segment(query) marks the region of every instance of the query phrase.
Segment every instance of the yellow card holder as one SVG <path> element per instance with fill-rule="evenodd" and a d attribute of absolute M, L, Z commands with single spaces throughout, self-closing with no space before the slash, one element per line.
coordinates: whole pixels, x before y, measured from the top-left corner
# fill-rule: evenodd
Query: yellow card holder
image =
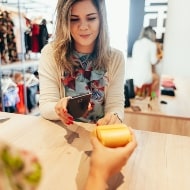
<path fill-rule="evenodd" d="M 98 126 L 94 129 L 93 133 L 103 145 L 112 148 L 120 147 L 124 146 L 132 140 L 132 136 L 129 129 L 127 125 L 123 124 L 116 124 L 112 125 L 104 125 Z"/>

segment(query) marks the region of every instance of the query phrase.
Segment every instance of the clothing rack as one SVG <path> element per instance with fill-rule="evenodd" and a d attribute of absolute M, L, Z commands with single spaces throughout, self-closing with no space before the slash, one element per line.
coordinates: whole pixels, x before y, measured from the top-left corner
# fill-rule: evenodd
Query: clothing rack
<path fill-rule="evenodd" d="M 22 74 L 23 77 L 24 75 L 23 82 L 24 82 L 22 90 L 23 88 L 24 92 L 24 104 L 27 108 L 27 90 L 28 90 L 25 83 L 25 78 L 26 74 L 29 70 L 34 71 L 36 70 L 37 72 L 37 64 L 32 64 L 34 63 L 29 64 L 28 65 L 26 60 L 24 60 L 25 49 L 24 51 L 23 45 L 22 47 L 21 45 L 20 55 L 20 59 L 17 61 L 16 62 L 3 65 L 2 60 L 0 57 L 0 89 L 1 103 L 2 111 L 4 111 L 3 98 L 2 86 L 1 81 L 2 77 L 6 76 L 10 76 L 17 72 L 23 73 Z M 20 36 L 22 36 L 22 32 L 23 24 L 21 21 L 23 17 L 23 15 L 20 6 L 20 0 L 18 0 L 17 13 L 18 18 L 19 16 L 19 21 L 18 26 L 20 29 Z M 21 37 L 20 41 L 21 39 L 20 43 L 23 44 L 23 40 Z M 27 111 L 23 114 L 28 114 L 28 111 Z M 1 57 L 1 54 L 0 56 Z"/>
<path fill-rule="evenodd" d="M 5 76 L 2 80 L 1 78 L 2 84 L 2 96 L 3 98 L 1 102 L 2 106 L 2 111 L 14 113 L 24 114 L 28 114 L 32 112 L 38 105 L 37 96 L 39 93 L 39 84 L 38 80 L 35 80 L 35 76 L 32 74 L 27 78 L 28 80 L 24 83 L 17 83 L 9 77 Z M 24 92 L 26 92 L 26 98 L 25 98 L 24 94 L 25 96 Z"/>
<path fill-rule="evenodd" d="M 37 93 L 39 90 L 39 85 L 37 77 L 33 74 L 37 71 L 37 65 L 27 65 L 23 66 L 23 64 L 20 64 L 20 66 L 16 65 L 18 66 L 8 68 L 4 68 L 4 66 L 0 65 L 0 73 L 1 79 L 9 77 L 13 79 L 13 78 L 15 75 L 20 73 L 23 77 L 23 85 L 19 85 L 18 84 L 19 90 L 21 86 L 23 86 L 22 89 L 24 89 L 24 106 L 26 107 L 25 111 L 26 110 L 23 114 L 28 114 L 34 106 L 34 99 L 35 93 L 34 95 L 35 90 Z M 3 103 L 3 99 L 2 84 L 0 87 L 1 92 L 0 90 L 1 100 L 0 99 L 1 104 L 1 110 L 4 111 L 5 111 L 5 107 Z M 32 74 L 30 75 L 33 76 L 32 81 L 30 78 L 30 80 L 33 84 L 32 83 L 29 87 L 28 84 L 29 81 L 26 79 L 28 78 L 28 74 Z M 13 82 L 17 82 L 15 81 L 13 80 Z M 1 80 L 0 83 L 1 85 Z M 31 96 L 33 97 L 28 97 Z M 36 104 L 37 106 L 37 101 Z"/>

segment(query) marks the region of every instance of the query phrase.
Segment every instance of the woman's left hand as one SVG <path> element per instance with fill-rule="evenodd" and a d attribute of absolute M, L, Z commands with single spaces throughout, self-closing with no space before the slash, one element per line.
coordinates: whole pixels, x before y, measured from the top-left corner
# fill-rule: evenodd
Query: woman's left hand
<path fill-rule="evenodd" d="M 115 124 L 122 123 L 121 119 L 119 118 L 117 114 L 113 113 L 107 113 L 104 117 L 98 120 L 96 124 L 99 125 L 104 125 Z"/>
<path fill-rule="evenodd" d="M 57 102 L 57 103 L 55 107 L 55 110 L 60 119 L 63 123 L 64 125 L 68 125 L 73 124 L 74 117 L 73 119 L 72 115 L 69 114 L 67 108 L 67 104 L 70 97 L 65 97 L 61 99 Z"/>

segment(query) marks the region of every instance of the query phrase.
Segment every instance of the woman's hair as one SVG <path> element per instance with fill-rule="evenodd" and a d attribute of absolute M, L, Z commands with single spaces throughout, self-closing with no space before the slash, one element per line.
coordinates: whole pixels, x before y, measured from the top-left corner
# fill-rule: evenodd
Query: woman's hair
<path fill-rule="evenodd" d="M 72 5 L 77 2 L 83 0 L 58 0 L 58 2 L 56 10 L 57 11 L 56 20 L 55 36 L 54 43 L 54 55 L 57 65 L 61 68 L 67 71 L 72 72 L 73 66 L 76 65 L 71 59 L 71 55 L 73 51 L 73 40 L 70 33 L 70 18 Z M 94 58 L 95 56 L 96 63 L 95 65 L 96 69 L 106 69 L 109 62 L 110 54 L 110 44 L 108 32 L 108 28 L 106 10 L 105 1 L 103 0 L 91 0 L 98 12 L 100 21 L 99 34 L 97 37 L 93 53 Z"/>
<path fill-rule="evenodd" d="M 156 36 L 156 32 L 155 31 L 151 26 L 148 26 L 144 28 L 143 29 L 140 35 L 139 39 L 144 38 L 146 38 L 152 41 L 155 41 Z"/>

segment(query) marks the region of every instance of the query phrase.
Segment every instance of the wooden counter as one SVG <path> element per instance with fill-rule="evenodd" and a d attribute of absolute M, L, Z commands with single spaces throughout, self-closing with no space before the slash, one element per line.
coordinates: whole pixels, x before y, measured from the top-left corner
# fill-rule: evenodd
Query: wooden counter
<path fill-rule="evenodd" d="M 163 95 L 160 95 L 156 98 L 150 100 L 150 97 L 146 97 L 145 99 L 137 99 L 139 98 L 130 99 L 131 106 L 138 106 L 142 111 L 134 112 L 130 107 L 125 109 L 125 123 L 126 123 L 136 129 L 145 130 L 156 132 L 167 133 L 181 135 L 190 136 L 190 101 L 189 97 L 190 91 L 190 79 L 177 79 L 177 77 L 174 81 L 177 89 L 175 91 L 175 97 Z M 161 104 L 160 101 L 164 101 L 168 104 Z"/>
<path fill-rule="evenodd" d="M 38 190 L 82 190 L 85 182 L 89 167 L 89 155 L 91 151 L 91 146 L 89 142 L 89 135 L 94 126 L 89 124 L 79 123 L 75 124 L 70 127 L 64 127 L 60 122 L 54 123 L 39 117 L 4 113 L 0 111 L 0 118 L 9 117 L 9 120 L 0 121 L 0 139 L 12 144 L 17 147 L 26 149 L 32 151 L 38 156 L 43 168 L 43 177 Z M 189 190 L 190 184 L 189 176 L 190 166 L 190 137 L 135 130 L 138 146 L 127 164 L 118 175 L 113 177 L 109 183 L 109 190 L 178 190 Z"/>

